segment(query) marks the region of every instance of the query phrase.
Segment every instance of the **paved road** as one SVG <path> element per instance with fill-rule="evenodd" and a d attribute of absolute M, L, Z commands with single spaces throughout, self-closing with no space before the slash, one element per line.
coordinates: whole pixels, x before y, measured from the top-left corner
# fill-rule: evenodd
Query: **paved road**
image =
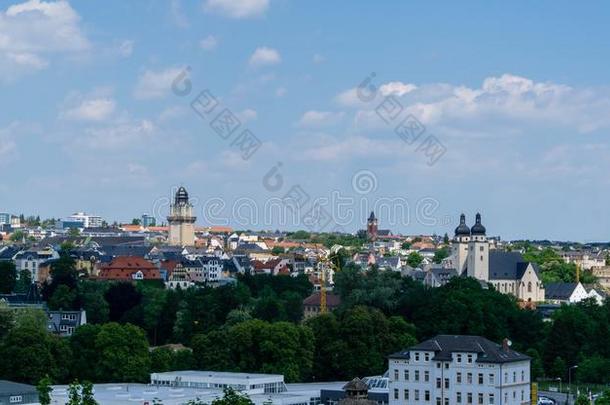
<path fill-rule="evenodd" d="M 552 399 L 556 401 L 557 405 L 561 405 L 565 404 L 566 399 L 566 395 L 565 393 L 561 393 L 546 391 L 539 391 L 538 395 L 540 396 L 544 396 Z M 574 403 L 574 399 L 572 395 L 569 399 L 569 403 L 570 405 Z"/>

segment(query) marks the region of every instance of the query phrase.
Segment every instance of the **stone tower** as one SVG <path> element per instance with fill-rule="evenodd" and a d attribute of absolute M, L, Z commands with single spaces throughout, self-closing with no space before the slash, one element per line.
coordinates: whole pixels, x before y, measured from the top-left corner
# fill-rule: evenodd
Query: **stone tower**
<path fill-rule="evenodd" d="M 468 251 L 468 245 L 470 241 L 470 228 L 466 224 L 465 216 L 462 212 L 460 216 L 460 223 L 456 228 L 452 246 L 454 266 L 456 267 L 458 274 L 462 274 L 465 270 L 467 265 Z"/>
<path fill-rule="evenodd" d="M 173 246 L 194 246 L 194 224 L 196 217 L 192 215 L 193 206 L 189 202 L 189 197 L 185 187 L 180 187 L 175 194 L 174 204 L 171 205 L 170 210 L 170 214 L 167 219 L 169 224 L 169 244 Z"/>
<path fill-rule="evenodd" d="M 374 242 L 377 238 L 378 226 L 378 221 L 376 217 L 375 216 L 373 211 L 371 211 L 371 213 L 367 221 L 367 237 L 370 242 Z"/>
<path fill-rule="evenodd" d="M 475 223 L 471 228 L 471 235 L 469 245 L 469 253 L 467 263 L 467 275 L 475 278 L 479 280 L 488 281 L 489 279 L 489 243 L 486 236 L 486 229 L 481 222 L 481 215 L 477 212 Z"/>

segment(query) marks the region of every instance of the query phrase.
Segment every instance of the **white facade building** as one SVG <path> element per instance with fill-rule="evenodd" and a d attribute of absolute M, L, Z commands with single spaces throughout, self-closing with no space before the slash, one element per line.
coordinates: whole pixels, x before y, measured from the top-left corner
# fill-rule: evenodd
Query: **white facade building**
<path fill-rule="evenodd" d="M 70 221 L 79 222 L 83 223 L 83 228 L 91 228 L 102 227 L 103 221 L 102 217 L 95 215 L 90 215 L 83 212 L 78 212 L 68 217 L 65 221 Z"/>
<path fill-rule="evenodd" d="M 389 356 L 389 405 L 425 404 L 438 405 L 484 404 L 488 405 L 515 405 L 530 404 L 530 358 L 510 349 L 506 339 L 502 346 L 482 337 L 472 336 L 439 335 L 410 348 Z"/>

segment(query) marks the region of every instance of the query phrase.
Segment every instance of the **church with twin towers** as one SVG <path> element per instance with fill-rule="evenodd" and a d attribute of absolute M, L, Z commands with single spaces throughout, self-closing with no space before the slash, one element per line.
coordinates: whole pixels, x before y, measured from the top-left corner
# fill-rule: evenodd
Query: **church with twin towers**
<path fill-rule="evenodd" d="M 539 270 L 535 263 L 525 261 L 520 252 L 510 252 L 491 249 L 486 234 L 486 228 L 482 225 L 481 214 L 477 213 L 475 217 L 475 222 L 470 228 L 466 223 L 466 215 L 461 213 L 459 225 L 455 229 L 454 237 L 452 243 L 452 252 L 449 262 L 449 266 L 455 268 L 458 275 L 471 277 L 494 286 L 500 292 L 514 295 L 519 300 L 526 303 L 544 301 L 545 293 Z"/>

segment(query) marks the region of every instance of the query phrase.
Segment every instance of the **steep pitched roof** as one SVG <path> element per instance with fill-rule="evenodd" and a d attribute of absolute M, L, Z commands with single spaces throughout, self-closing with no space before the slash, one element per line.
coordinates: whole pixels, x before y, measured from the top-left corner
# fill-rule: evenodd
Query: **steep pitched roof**
<path fill-rule="evenodd" d="M 564 300 L 568 300 L 571 296 L 578 285 L 578 283 L 567 283 L 559 282 L 557 283 L 549 283 L 545 284 L 545 298 L 547 299 Z"/>
<path fill-rule="evenodd" d="M 456 335 L 437 335 L 436 337 L 427 340 L 400 352 L 395 353 L 389 356 L 389 358 L 401 359 L 410 358 L 410 351 L 431 351 L 435 353 L 433 360 L 442 361 L 451 361 L 453 352 L 477 353 L 476 363 L 504 363 L 529 360 L 529 357 L 513 350 L 509 348 L 505 350 L 502 346 L 480 336 Z"/>
<path fill-rule="evenodd" d="M 530 263 L 530 262 L 525 261 L 521 254 L 517 252 L 510 252 L 491 250 L 489 253 L 489 280 L 517 280 L 522 278 Z M 531 263 L 534 271 L 540 278 L 538 267 L 535 263 Z"/>

